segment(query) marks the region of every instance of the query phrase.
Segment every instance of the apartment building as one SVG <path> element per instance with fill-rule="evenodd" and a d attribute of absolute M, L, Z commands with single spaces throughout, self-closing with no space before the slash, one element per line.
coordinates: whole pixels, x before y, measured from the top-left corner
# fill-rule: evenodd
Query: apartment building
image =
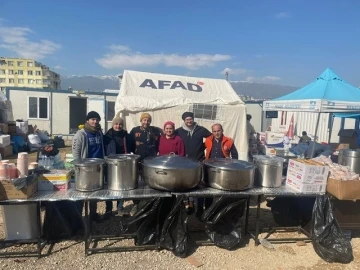
<path fill-rule="evenodd" d="M 5 91 L 5 87 L 17 87 L 38 88 L 58 90 L 61 89 L 60 82 L 60 75 L 52 71 L 46 66 L 41 63 L 36 61 L 32 59 L 16 58 L 10 58 L 0 57 L 0 89 L 3 93 Z"/>

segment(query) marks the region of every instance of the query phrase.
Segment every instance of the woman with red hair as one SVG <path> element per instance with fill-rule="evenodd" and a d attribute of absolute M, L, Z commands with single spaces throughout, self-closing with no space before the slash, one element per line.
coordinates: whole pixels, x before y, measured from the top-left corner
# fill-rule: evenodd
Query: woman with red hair
<path fill-rule="evenodd" d="M 185 156 L 185 150 L 184 143 L 180 136 L 176 135 L 175 134 L 175 125 L 172 121 L 167 121 L 164 125 L 164 133 L 165 134 L 160 137 L 159 148 L 159 155 L 166 155 L 171 153 L 175 153 L 177 155 L 181 156 Z"/>

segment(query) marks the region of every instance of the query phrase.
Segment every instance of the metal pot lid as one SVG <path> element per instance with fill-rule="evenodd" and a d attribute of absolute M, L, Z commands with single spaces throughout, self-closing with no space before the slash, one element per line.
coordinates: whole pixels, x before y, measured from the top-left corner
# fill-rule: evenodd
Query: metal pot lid
<path fill-rule="evenodd" d="M 156 168 L 167 169 L 178 169 L 189 170 L 198 168 L 202 165 L 197 161 L 190 158 L 184 157 L 182 157 L 177 155 L 169 154 L 171 155 L 167 155 L 152 157 L 148 157 L 143 160 L 142 163 L 145 166 Z"/>
<path fill-rule="evenodd" d="M 282 166 L 284 161 L 284 159 L 279 157 L 274 156 L 262 155 L 256 155 L 256 158 L 254 155 L 254 160 L 257 164 L 260 163 L 266 165 L 271 165 Z"/>
<path fill-rule="evenodd" d="M 130 154 L 114 154 L 106 156 L 105 155 L 105 160 L 108 161 L 108 160 L 113 161 L 127 159 L 140 159 L 140 155 Z"/>
<path fill-rule="evenodd" d="M 73 165 L 83 167 L 88 166 L 103 165 L 105 163 L 104 159 L 94 158 L 87 158 L 85 159 L 78 159 L 73 161 Z"/>
<path fill-rule="evenodd" d="M 341 154 L 345 156 L 352 157 L 354 157 L 359 158 L 360 156 L 360 149 L 343 149 L 339 151 L 340 156 Z"/>
<path fill-rule="evenodd" d="M 254 167 L 252 163 L 240 160 L 232 159 L 228 158 L 224 158 L 212 159 L 212 158 L 205 161 L 204 160 L 204 164 L 208 166 L 217 168 L 225 170 L 250 170 L 254 169 Z"/>

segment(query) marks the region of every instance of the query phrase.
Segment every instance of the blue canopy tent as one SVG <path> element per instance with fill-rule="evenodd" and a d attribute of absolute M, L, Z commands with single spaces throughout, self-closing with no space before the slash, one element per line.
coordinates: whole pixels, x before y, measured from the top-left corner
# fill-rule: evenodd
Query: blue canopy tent
<path fill-rule="evenodd" d="M 320 113 L 338 113 L 342 112 L 351 113 L 360 112 L 360 89 L 357 88 L 344 81 L 335 73 L 328 67 L 315 81 L 291 93 L 273 100 L 263 102 L 263 111 L 286 111 L 311 112 L 318 113 L 315 131 L 315 138 L 317 135 L 318 127 L 319 123 Z"/>

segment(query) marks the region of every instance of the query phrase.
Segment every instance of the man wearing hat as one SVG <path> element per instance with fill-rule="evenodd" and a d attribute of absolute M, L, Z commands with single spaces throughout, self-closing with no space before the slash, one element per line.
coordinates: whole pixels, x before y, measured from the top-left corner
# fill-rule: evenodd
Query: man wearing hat
<path fill-rule="evenodd" d="M 135 153 L 141 156 L 140 160 L 150 156 L 156 156 L 158 152 L 159 140 L 162 133 L 161 129 L 157 127 L 150 126 L 152 119 L 150 113 L 142 113 L 140 119 L 141 125 L 133 128 L 130 133 L 135 142 Z"/>
<path fill-rule="evenodd" d="M 158 152 L 160 136 L 163 134 L 160 128 L 152 126 L 150 126 L 152 119 L 151 115 L 148 113 L 142 113 L 140 117 L 140 121 L 141 125 L 133 128 L 130 133 L 130 137 L 131 136 L 135 142 L 135 154 L 140 155 L 140 161 L 144 158 L 152 156 L 156 156 Z M 131 211 L 129 215 L 133 215 L 137 212 L 139 200 L 133 200 L 134 206 Z"/>
<path fill-rule="evenodd" d="M 186 156 L 200 161 L 204 160 L 205 157 L 204 152 L 205 149 L 204 144 L 204 139 L 212 135 L 210 131 L 194 122 L 194 114 L 191 112 L 184 112 L 182 116 L 184 123 L 181 127 L 176 130 L 177 134 L 181 137 L 184 142 L 185 146 L 185 150 Z"/>
<path fill-rule="evenodd" d="M 73 139 L 72 146 L 72 152 L 74 160 L 88 158 L 98 158 L 103 159 L 105 155 L 103 140 L 103 134 L 99 123 L 101 119 L 100 115 L 94 111 L 90 111 L 86 117 L 86 122 L 83 129 L 79 130 L 75 135 Z M 92 201 L 90 204 L 90 218 L 96 221 L 100 221 L 103 220 L 103 217 L 96 213 L 97 203 Z"/>
<path fill-rule="evenodd" d="M 184 123 L 181 127 L 176 130 L 176 132 L 182 139 L 184 143 L 185 147 L 185 152 L 186 156 L 200 161 L 203 161 L 205 158 L 204 149 L 205 151 L 204 139 L 212 135 L 210 131 L 194 122 L 194 116 L 193 112 L 183 112 L 182 117 Z M 197 216 L 201 216 L 203 211 L 204 201 L 201 197 L 198 200 L 198 207 Z M 194 205 L 193 198 L 189 198 L 189 202 L 184 204 L 187 209 L 189 213 L 192 211 Z"/>

